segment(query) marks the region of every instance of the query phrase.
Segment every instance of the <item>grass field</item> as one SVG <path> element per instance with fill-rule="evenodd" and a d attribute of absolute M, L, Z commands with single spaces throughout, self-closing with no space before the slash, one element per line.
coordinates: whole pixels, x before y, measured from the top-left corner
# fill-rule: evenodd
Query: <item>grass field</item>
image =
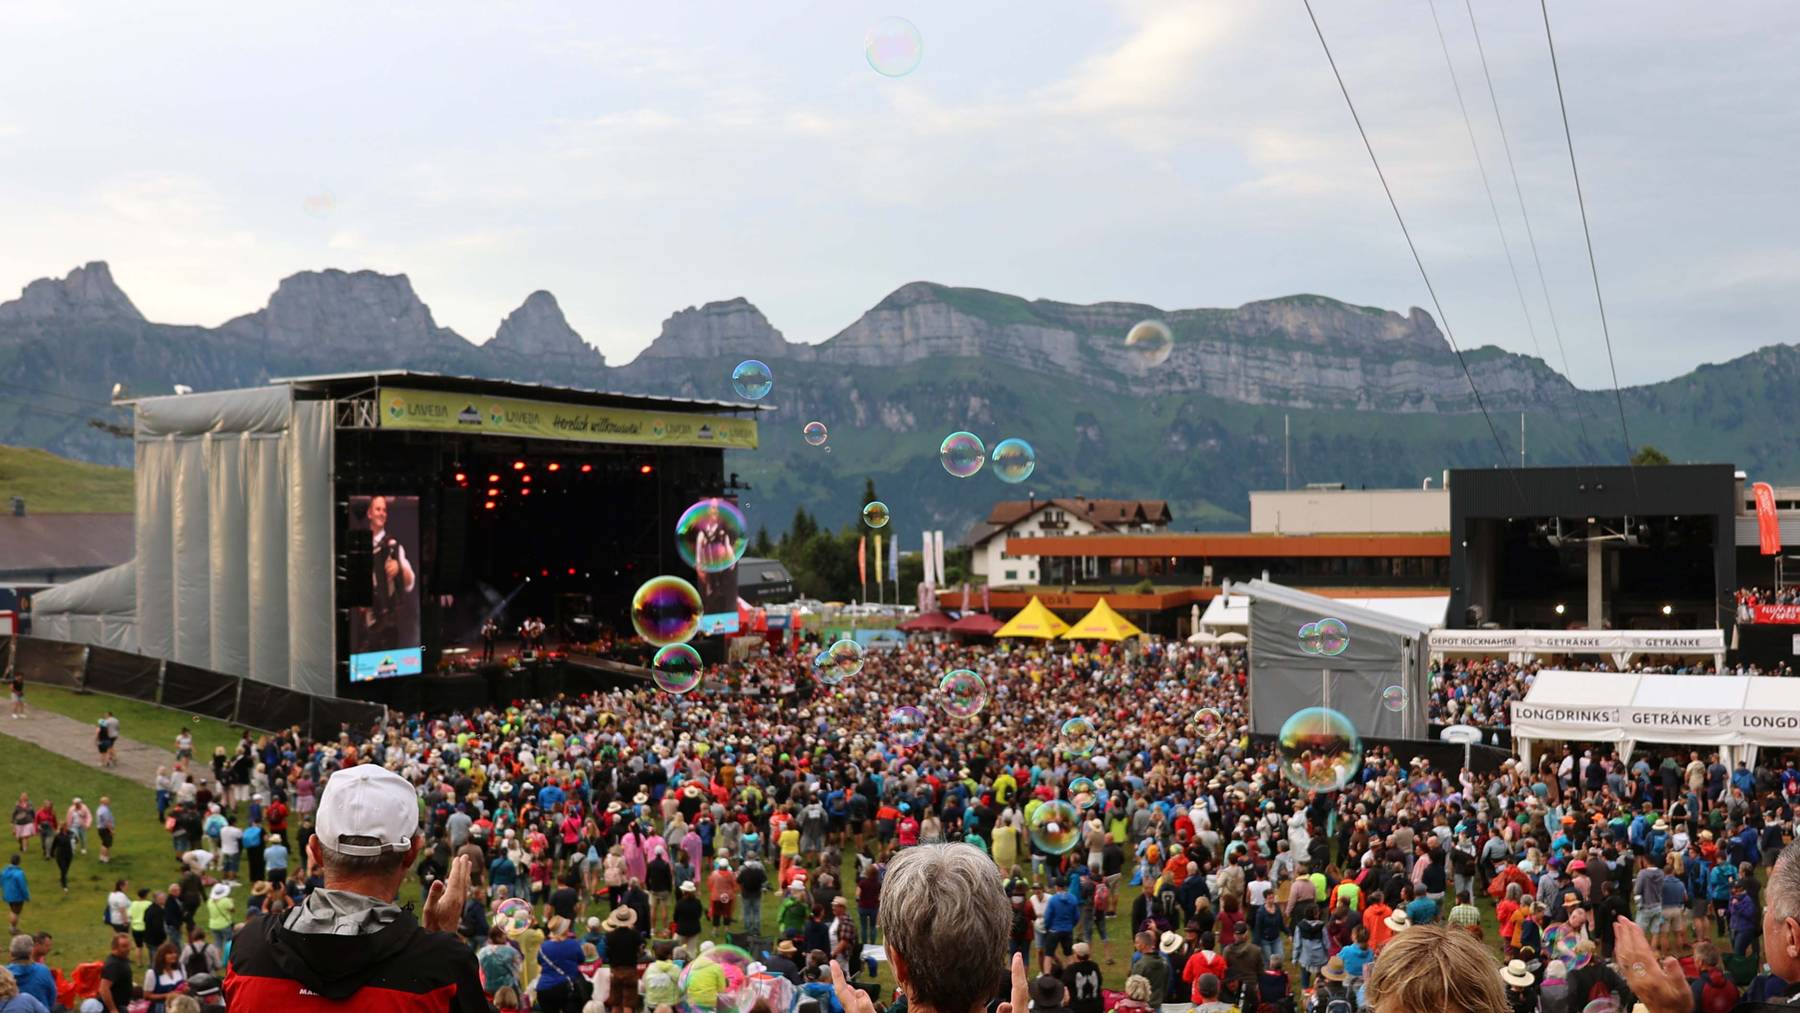
<path fill-rule="evenodd" d="M 207 764 L 215 746 L 224 746 L 229 754 L 234 751 L 244 728 L 210 718 L 199 717 L 136 700 L 97 693 L 80 693 L 61 688 L 32 684 L 27 691 L 27 706 L 55 712 L 91 725 L 109 710 L 120 720 L 122 737 L 173 752 L 176 733 L 185 725 L 193 735 L 196 761 Z"/>
<path fill-rule="evenodd" d="M 42 450 L 0 445 L 0 503 L 18 495 L 26 500 L 28 511 L 36 513 L 100 512 L 132 512 L 134 505 L 134 478 L 131 469 L 99 465 L 67 459 Z"/>

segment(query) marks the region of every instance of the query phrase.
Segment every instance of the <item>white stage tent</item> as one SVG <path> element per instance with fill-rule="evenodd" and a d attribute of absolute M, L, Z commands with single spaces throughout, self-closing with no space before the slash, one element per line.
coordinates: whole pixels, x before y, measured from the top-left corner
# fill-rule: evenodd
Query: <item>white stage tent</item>
<path fill-rule="evenodd" d="M 1448 606 L 1449 596 L 1438 595 L 1405 597 L 1390 596 L 1339 598 L 1328 593 L 1324 597 L 1330 597 L 1346 606 L 1358 608 L 1409 621 L 1433 629 L 1442 626 Z M 1225 593 L 1212 598 L 1199 620 L 1199 627 L 1216 633 L 1225 629 L 1245 629 L 1249 626 L 1250 600 L 1248 595 Z"/>
<path fill-rule="evenodd" d="M 1723 670 L 1726 647 L 1723 629 L 1672 630 L 1488 630 L 1435 630 L 1430 634 L 1430 651 L 1435 658 L 1453 654 L 1504 655 L 1511 661 L 1524 661 L 1535 655 L 1594 655 L 1607 657 L 1622 669 L 1637 655 L 1659 655 L 1712 658 L 1716 669 Z"/>
<path fill-rule="evenodd" d="M 1511 704 L 1511 730 L 1515 748 L 1529 765 L 1535 742 L 1612 742 L 1626 758 L 1638 743 L 1689 744 L 1718 749 L 1728 767 L 1734 756 L 1753 763 L 1757 746 L 1800 748 L 1800 680 L 1771 677 L 1604 673 L 1546 670 L 1539 672 L 1525 700 Z"/>

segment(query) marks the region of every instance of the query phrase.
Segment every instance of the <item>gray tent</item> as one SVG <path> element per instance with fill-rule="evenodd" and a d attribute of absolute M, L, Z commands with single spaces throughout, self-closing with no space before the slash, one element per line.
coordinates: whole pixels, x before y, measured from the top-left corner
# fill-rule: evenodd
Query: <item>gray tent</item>
<path fill-rule="evenodd" d="M 1227 584 L 1225 591 L 1250 597 L 1250 700 L 1253 733 L 1275 735 L 1289 716 L 1304 707 L 1327 706 L 1345 715 L 1364 738 L 1423 739 L 1427 737 L 1426 703 L 1429 677 L 1429 627 L 1405 619 L 1351 606 L 1342 600 L 1323 597 L 1265 581 Z M 1323 619 L 1338 619 L 1348 632 L 1340 651 L 1335 643 L 1322 650 L 1317 641 L 1303 638 L 1303 630 Z M 1384 691 L 1397 686 L 1404 690 L 1403 705 L 1396 711 L 1383 704 Z"/>
<path fill-rule="evenodd" d="M 127 562 L 69 583 L 44 590 L 33 596 L 32 631 L 34 635 L 49 639 L 88 644 L 132 652 L 138 651 L 135 563 Z"/>

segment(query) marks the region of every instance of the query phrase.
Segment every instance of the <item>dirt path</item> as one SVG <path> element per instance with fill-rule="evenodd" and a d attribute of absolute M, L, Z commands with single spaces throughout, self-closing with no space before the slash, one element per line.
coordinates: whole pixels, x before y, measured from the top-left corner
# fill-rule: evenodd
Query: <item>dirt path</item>
<path fill-rule="evenodd" d="M 94 741 L 94 727 L 60 714 L 40 708 L 32 708 L 26 718 L 0 720 L 0 733 L 38 746 L 87 766 L 99 769 L 97 750 Z M 117 764 L 107 772 L 150 788 L 154 787 L 157 767 L 173 765 L 173 753 L 129 739 L 120 739 L 115 747 Z"/>

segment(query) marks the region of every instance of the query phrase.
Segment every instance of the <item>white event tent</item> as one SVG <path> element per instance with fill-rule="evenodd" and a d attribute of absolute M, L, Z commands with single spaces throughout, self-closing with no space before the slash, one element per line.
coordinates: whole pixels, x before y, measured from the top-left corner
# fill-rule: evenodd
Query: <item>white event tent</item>
<path fill-rule="evenodd" d="M 1715 748 L 1729 767 L 1734 757 L 1753 764 L 1757 746 L 1800 747 L 1800 680 L 1771 677 L 1606 673 L 1540 670 L 1525 699 L 1511 704 L 1511 730 L 1515 748 L 1529 766 L 1536 741 L 1615 743 L 1621 756 L 1628 757 L 1638 743 L 1685 744 Z"/>
<path fill-rule="evenodd" d="M 1449 600 L 1446 595 L 1338 597 L 1328 592 L 1320 592 L 1323 597 L 1334 598 L 1344 606 L 1362 609 L 1436 628 L 1444 623 Z M 1198 621 L 1199 628 L 1215 633 L 1230 629 L 1247 630 L 1250 620 L 1250 596 L 1238 593 L 1223 593 L 1211 599 Z"/>
<path fill-rule="evenodd" d="M 1594 655 L 1607 657 L 1622 669 L 1639 654 L 1711 658 L 1717 670 L 1724 670 L 1725 641 L 1722 629 L 1672 630 L 1541 630 L 1437 629 L 1430 634 L 1430 651 L 1434 658 L 1458 654 L 1505 655 L 1509 661 L 1522 662 L 1536 655 Z"/>

